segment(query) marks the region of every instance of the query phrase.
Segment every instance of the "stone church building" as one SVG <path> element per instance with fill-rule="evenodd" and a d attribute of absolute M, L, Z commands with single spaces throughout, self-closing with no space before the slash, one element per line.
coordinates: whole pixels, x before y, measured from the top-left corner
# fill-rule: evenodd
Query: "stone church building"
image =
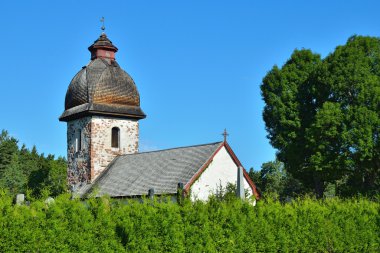
<path fill-rule="evenodd" d="M 115 58 L 115 54 L 118 50 L 107 37 L 104 32 L 88 49 L 91 53 L 91 61 L 76 74 L 69 85 L 65 99 L 65 109 L 59 120 L 67 123 L 68 171 L 67 169 L 68 182 L 72 191 L 83 197 L 95 190 L 98 196 L 106 194 L 112 197 L 139 197 L 154 193 L 156 195 L 176 195 L 179 188 L 193 199 L 207 200 L 208 196 L 215 193 L 219 186 L 225 187 L 228 183 L 238 184 L 240 192 L 245 191 L 255 200 L 260 198 L 256 188 L 238 159 L 226 141 L 147 152 L 139 152 L 139 121 L 147 117 L 140 106 L 140 97 L 136 85 L 130 75 L 119 66 Z"/>

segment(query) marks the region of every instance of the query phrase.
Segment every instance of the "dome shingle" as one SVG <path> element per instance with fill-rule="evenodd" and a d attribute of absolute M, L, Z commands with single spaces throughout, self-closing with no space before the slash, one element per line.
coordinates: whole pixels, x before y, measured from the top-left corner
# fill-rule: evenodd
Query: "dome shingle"
<path fill-rule="evenodd" d="M 138 91 L 134 82 L 130 75 L 120 68 L 115 59 L 113 54 L 118 50 L 107 37 L 104 33 L 89 48 L 92 59 L 88 65 L 84 67 L 75 75 L 70 84 L 67 91 L 65 101 L 65 110 L 59 119 L 62 121 L 67 121 L 88 115 L 109 115 L 119 117 L 135 118 L 138 119 L 145 118 L 146 116 L 140 107 L 140 99 Z"/>

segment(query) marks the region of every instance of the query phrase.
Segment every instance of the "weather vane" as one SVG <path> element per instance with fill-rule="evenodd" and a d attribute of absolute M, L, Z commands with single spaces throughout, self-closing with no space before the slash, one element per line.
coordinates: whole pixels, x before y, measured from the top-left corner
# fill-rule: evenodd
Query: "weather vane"
<path fill-rule="evenodd" d="M 105 27 L 104 22 L 104 18 L 103 16 L 100 20 L 101 23 L 102 21 L 102 25 L 101 29 L 104 33 Z"/>
<path fill-rule="evenodd" d="M 222 134 L 224 137 L 224 142 L 226 142 L 227 138 L 228 134 L 229 135 L 226 130 L 225 128 L 224 131 Z"/>

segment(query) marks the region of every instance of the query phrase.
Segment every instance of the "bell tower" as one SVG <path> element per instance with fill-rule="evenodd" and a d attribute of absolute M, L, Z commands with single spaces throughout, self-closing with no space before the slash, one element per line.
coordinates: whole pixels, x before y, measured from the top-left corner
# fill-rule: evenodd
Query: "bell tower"
<path fill-rule="evenodd" d="M 116 62 L 115 55 L 118 50 L 103 32 L 97 40 L 88 48 L 91 53 L 91 61 L 74 76 L 68 88 L 65 99 L 65 110 L 58 120 L 67 122 L 67 135 L 68 183 L 73 191 L 95 180 L 115 157 L 122 154 L 129 154 L 138 152 L 139 136 L 139 120 L 146 117 L 140 106 L 140 99 L 138 90 L 132 78 Z"/>

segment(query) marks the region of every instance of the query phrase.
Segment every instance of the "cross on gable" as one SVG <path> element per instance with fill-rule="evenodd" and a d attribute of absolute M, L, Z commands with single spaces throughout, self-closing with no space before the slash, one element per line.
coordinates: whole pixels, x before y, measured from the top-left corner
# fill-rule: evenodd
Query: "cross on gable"
<path fill-rule="evenodd" d="M 229 135 L 226 130 L 225 128 L 224 131 L 222 134 L 224 138 L 224 142 L 226 142 L 227 138 L 228 134 Z"/>

